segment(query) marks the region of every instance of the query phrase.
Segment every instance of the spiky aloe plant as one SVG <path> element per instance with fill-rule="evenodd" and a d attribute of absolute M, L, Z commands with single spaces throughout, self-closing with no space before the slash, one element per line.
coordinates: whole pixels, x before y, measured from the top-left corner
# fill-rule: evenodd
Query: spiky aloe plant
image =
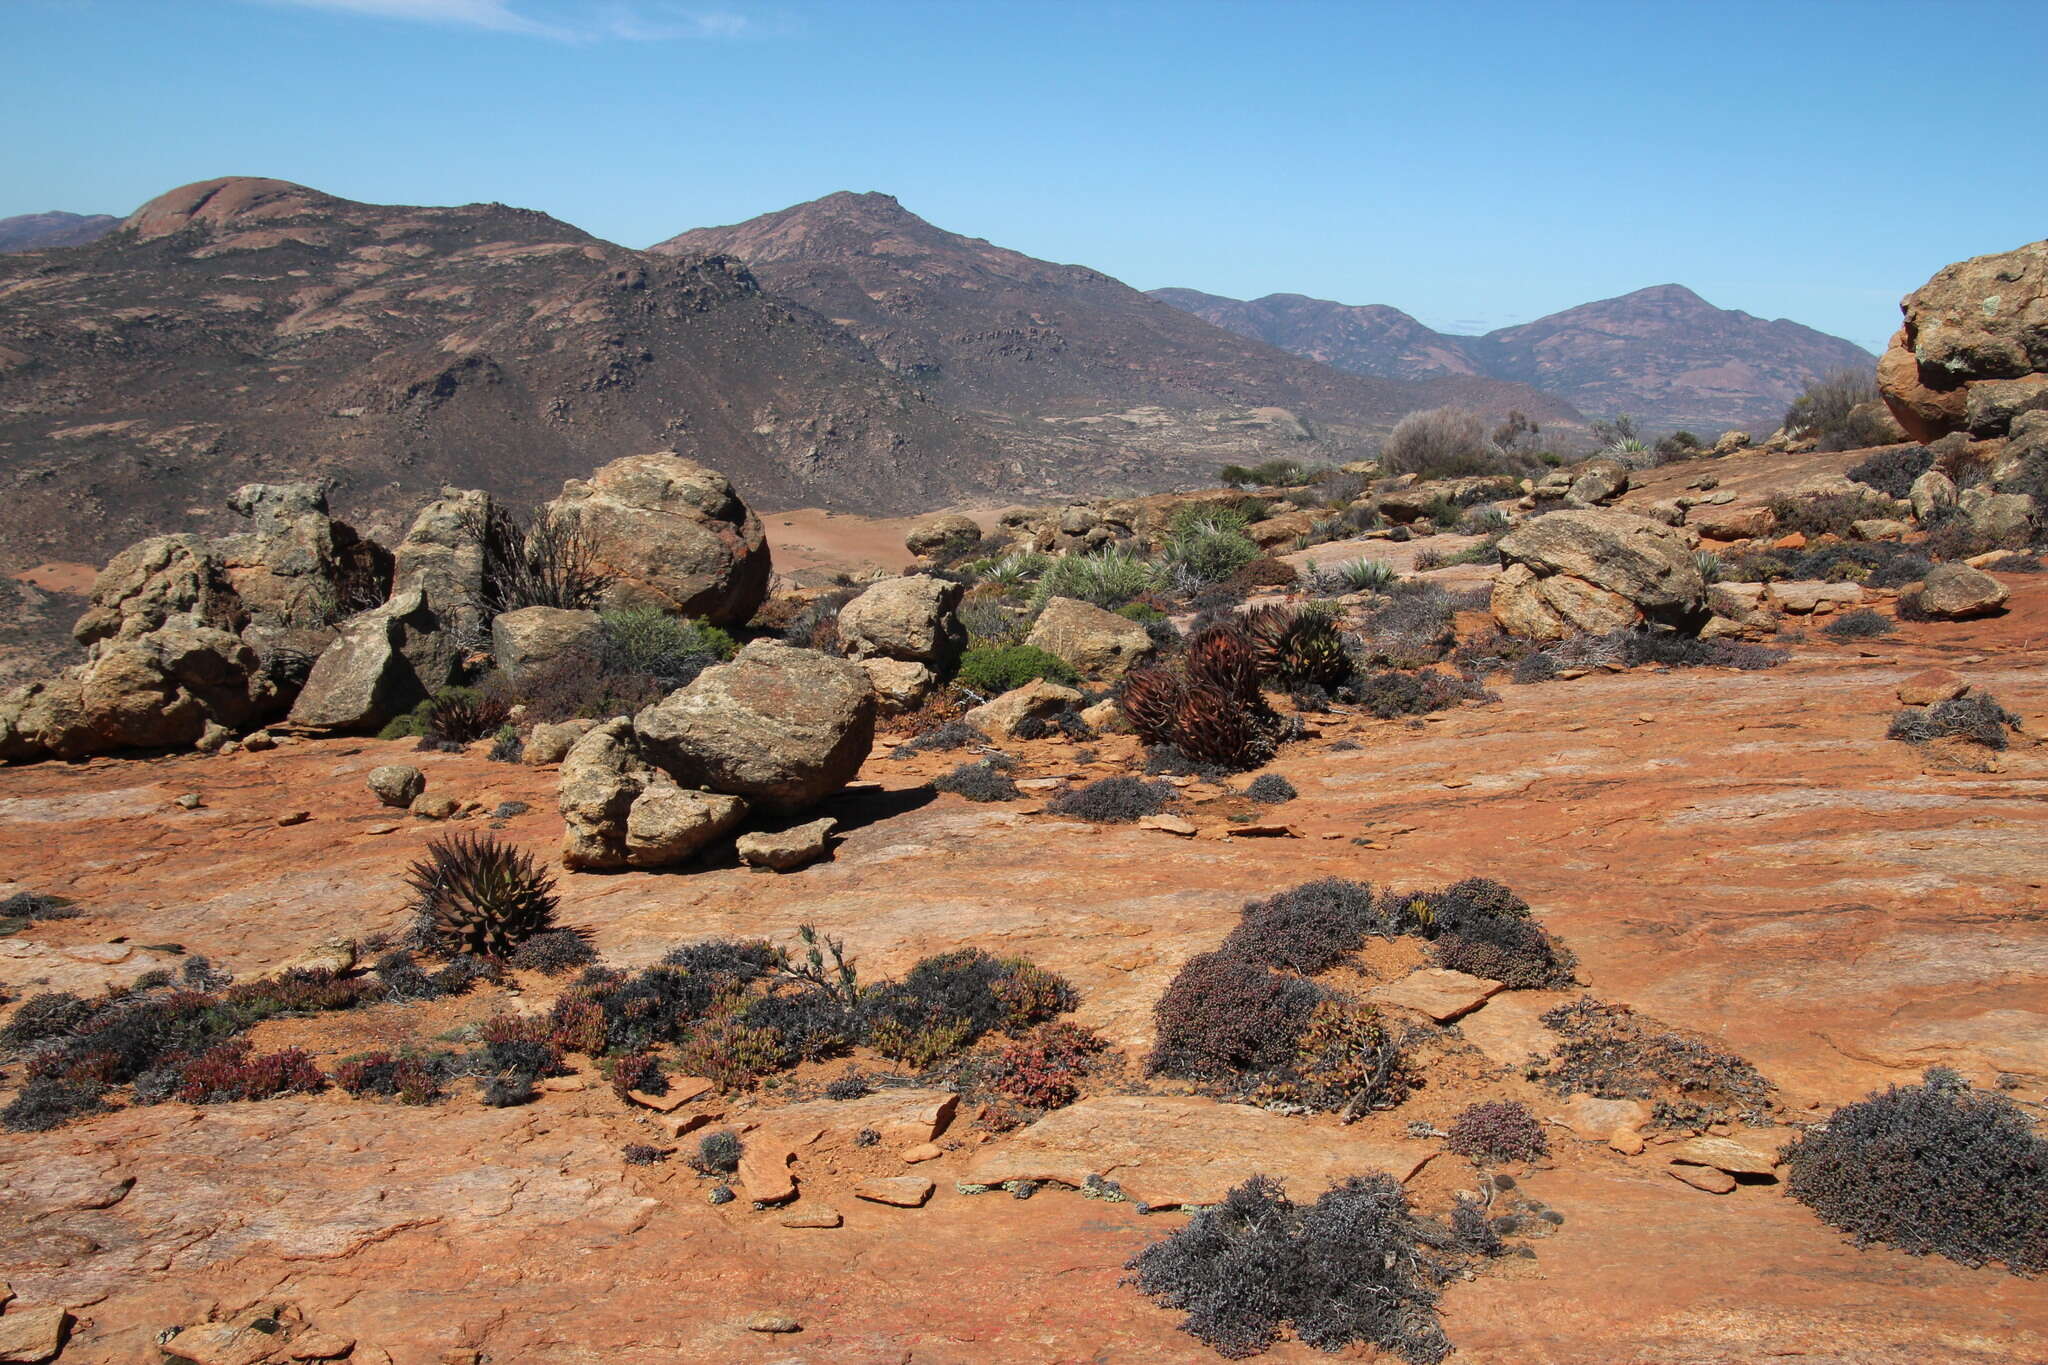
<path fill-rule="evenodd" d="M 1214 686 L 1230 696 L 1255 704 L 1259 699 L 1257 658 L 1252 639 L 1241 623 L 1226 623 L 1208 627 L 1190 638 L 1184 653 L 1189 679 Z"/>
<path fill-rule="evenodd" d="M 1174 723 L 1185 683 L 1183 675 L 1173 668 L 1161 665 L 1147 665 L 1130 670 L 1124 680 L 1119 707 L 1137 734 L 1148 744 L 1164 744 L 1173 742 Z"/>
<path fill-rule="evenodd" d="M 510 704 L 502 698 L 465 688 L 448 688 L 438 695 L 428 705 L 424 726 L 425 736 L 429 739 L 458 744 L 467 744 L 491 735 L 505 725 L 510 715 Z"/>
<path fill-rule="evenodd" d="M 558 906 L 554 882 L 526 852 L 488 835 L 460 835 L 429 843 L 425 857 L 409 866 L 406 882 L 414 891 L 418 920 L 416 933 L 424 943 L 449 953 L 481 957 L 503 957 L 527 939 L 555 928 L 554 916 Z"/>
<path fill-rule="evenodd" d="M 1251 609 L 1241 616 L 1260 674 L 1290 688 L 1311 684 L 1329 684 L 1345 676 L 1351 670 L 1334 617 L 1327 610 L 1269 605 Z"/>

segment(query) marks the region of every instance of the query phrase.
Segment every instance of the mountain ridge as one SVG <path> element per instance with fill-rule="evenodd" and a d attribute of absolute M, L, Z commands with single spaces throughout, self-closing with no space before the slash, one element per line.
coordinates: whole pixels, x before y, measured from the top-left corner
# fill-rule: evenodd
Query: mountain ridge
<path fill-rule="evenodd" d="M 714 252 L 745 260 L 768 287 L 848 327 L 888 364 L 931 388 L 941 401 L 1003 406 L 1058 420 L 1078 413 L 1108 415 L 1119 404 L 1185 411 L 1216 403 L 1287 408 L 1311 426 L 1362 449 L 1363 437 L 1415 408 L 1457 398 L 1494 412 L 1535 407 L 1553 421 L 1581 421 L 1569 405 L 1525 388 L 1482 380 L 1391 384 L 1333 371 L 1257 339 L 1205 324 L 1089 266 L 1057 264 L 934 226 L 885 194 L 841 191 L 732 225 L 692 229 L 652 246 L 653 253 Z"/>
<path fill-rule="evenodd" d="M 27 251 L 86 244 L 116 229 L 123 222 L 119 217 L 104 214 L 84 215 L 61 211 L 52 211 L 0 218 L 0 253 Z"/>

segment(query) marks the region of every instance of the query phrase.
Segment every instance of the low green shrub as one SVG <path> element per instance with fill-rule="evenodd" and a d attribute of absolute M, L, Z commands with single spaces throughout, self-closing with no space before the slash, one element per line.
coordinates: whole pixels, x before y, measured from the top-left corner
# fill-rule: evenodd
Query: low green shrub
<path fill-rule="evenodd" d="M 995 646 L 983 645 L 972 646 L 963 652 L 954 680 L 959 686 L 986 696 L 998 695 L 1039 679 L 1061 684 L 1072 684 L 1079 681 L 1079 673 L 1063 659 L 1035 646 L 1015 644 Z"/>

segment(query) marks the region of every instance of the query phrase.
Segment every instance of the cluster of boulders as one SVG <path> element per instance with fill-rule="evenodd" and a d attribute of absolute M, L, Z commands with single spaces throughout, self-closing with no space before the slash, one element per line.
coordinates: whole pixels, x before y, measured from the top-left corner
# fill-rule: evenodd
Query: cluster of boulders
<path fill-rule="evenodd" d="M 564 864 L 581 869 L 654 868 L 685 862 L 737 827 L 753 810 L 781 818 L 804 811 L 851 780 L 871 749 L 877 708 L 874 688 L 859 663 L 762 639 L 746 646 L 731 662 L 707 668 L 692 683 L 634 715 L 599 724 L 575 742 L 561 763 L 559 802 L 565 825 Z M 831 826 L 811 825 L 819 850 Z"/>
<path fill-rule="evenodd" d="M 381 602 L 391 575 L 391 556 L 330 516 L 322 488 L 311 484 L 251 485 L 236 490 L 228 505 L 249 523 L 248 529 L 219 538 L 185 534 L 152 537 L 121 552 L 99 573 L 73 635 L 89 650 L 85 663 L 0 696 L 0 759 L 71 758 L 129 748 L 211 746 L 282 717 L 296 689 L 292 661 L 318 652 L 333 640 L 328 623 L 362 595 Z"/>
<path fill-rule="evenodd" d="M 187 534 L 152 537 L 121 552 L 99 574 L 74 634 L 89 650 L 86 663 L 0 696 L 0 760 L 67 758 L 132 749 L 221 747 L 270 725 L 310 734 L 372 731 L 446 686 L 497 648 L 514 671 L 577 642 L 590 645 L 600 627 L 597 613 L 528 608 L 492 617 L 486 608 L 490 552 L 478 533 L 495 511 L 488 493 L 449 488 L 419 512 L 401 544 L 387 551 L 330 515 L 323 487 L 301 484 L 244 486 L 228 502 L 249 529 L 218 538 Z M 745 622 L 760 605 L 769 584 L 770 556 L 761 525 L 721 475 L 669 452 L 614 460 L 585 481 L 571 481 L 543 513 L 582 537 L 597 570 L 609 577 L 604 606 L 648 604 L 718 623 Z"/>

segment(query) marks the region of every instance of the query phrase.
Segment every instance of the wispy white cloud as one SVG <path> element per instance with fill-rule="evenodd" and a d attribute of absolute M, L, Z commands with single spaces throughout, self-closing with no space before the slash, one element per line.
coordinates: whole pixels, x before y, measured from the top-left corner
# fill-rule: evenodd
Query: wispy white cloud
<path fill-rule="evenodd" d="M 270 0 L 294 7 L 360 14 L 366 16 L 486 30 L 561 40 L 576 37 L 572 30 L 534 19 L 512 9 L 510 0 Z"/>
<path fill-rule="evenodd" d="M 268 3 L 396 20 L 475 29 L 568 42 L 617 41 L 732 40 L 777 36 L 794 31 L 790 20 L 766 21 L 730 10 L 704 9 L 671 0 L 587 0 L 572 7 L 556 5 L 542 18 L 536 12 L 539 6 L 526 0 L 263 0 Z"/>

